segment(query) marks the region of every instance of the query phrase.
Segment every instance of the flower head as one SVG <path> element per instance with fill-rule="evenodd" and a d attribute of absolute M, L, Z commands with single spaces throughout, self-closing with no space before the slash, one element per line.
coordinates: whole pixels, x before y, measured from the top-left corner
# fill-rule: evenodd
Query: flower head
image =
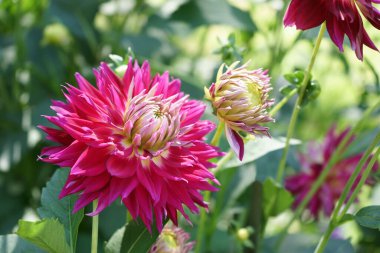
<path fill-rule="evenodd" d="M 373 5 L 373 3 L 380 3 L 380 0 L 292 0 L 288 8 L 284 18 L 284 22 L 285 26 L 290 26 L 295 25 L 298 29 L 305 30 L 319 26 L 324 22 L 326 22 L 327 29 L 331 39 L 342 52 L 343 50 L 343 46 L 344 36 L 347 35 L 353 49 L 360 60 L 363 60 L 363 44 L 375 50 L 378 50 L 368 35 L 364 28 L 362 19 L 359 12 L 359 9 L 362 14 L 375 28 L 380 29 L 380 12 Z"/>
<path fill-rule="evenodd" d="M 43 148 L 40 160 L 64 167 L 70 167 L 70 174 L 59 197 L 64 197 L 71 194 L 80 193 L 74 208 L 75 212 L 98 198 L 98 207 L 91 215 L 97 214 L 119 197 L 134 218 L 140 217 L 146 226 L 150 229 L 154 214 L 158 230 L 162 230 L 162 220 L 167 216 L 177 225 L 177 210 L 187 218 L 183 205 L 187 206 L 191 212 L 198 213 L 198 206 L 207 208 L 207 204 L 203 200 L 200 190 L 216 191 L 215 187 L 210 184 L 208 180 L 219 183 L 208 169 L 215 166 L 207 160 L 223 155 L 216 148 L 205 143 L 205 136 L 216 127 L 212 122 L 200 119 L 205 109 L 202 103 L 192 100 L 180 92 L 180 80 L 169 80 L 168 72 L 151 78 L 149 65 L 146 61 L 141 67 L 130 60 L 124 75 L 121 79 L 104 62 L 94 72 L 96 79 L 96 88 L 78 73 L 76 77 L 79 87 L 67 85 L 66 102 L 53 101 L 52 109 L 56 112 L 56 116 L 44 116 L 59 129 L 41 126 L 47 134 L 47 139 L 57 142 L 59 146 Z"/>
<path fill-rule="evenodd" d="M 180 228 L 175 226 L 170 225 L 166 225 L 162 231 L 154 245 L 150 249 L 149 253 L 189 253 L 194 246 L 195 242 L 188 242 L 190 235 Z"/>
<path fill-rule="evenodd" d="M 323 144 L 311 143 L 309 144 L 308 153 L 299 155 L 301 170 L 298 174 L 286 178 L 285 183 L 285 187 L 296 197 L 292 207 L 296 208 L 300 204 L 309 191 L 312 185 L 325 168 L 332 155 L 348 133 L 349 129 L 347 129 L 340 133 L 336 131 L 335 127 L 332 127 L 328 132 L 325 140 Z M 357 165 L 359 161 L 362 157 L 363 153 L 350 156 L 342 159 L 335 164 L 322 185 L 312 198 L 307 207 L 312 217 L 317 218 L 321 210 L 327 217 L 331 214 L 334 208 L 334 205 L 341 195 L 346 184 Z M 360 174 L 353 185 L 356 186 L 361 178 L 361 174 Z M 378 164 L 374 164 L 373 170 L 377 170 Z M 352 137 L 348 145 L 355 139 Z M 366 183 L 370 185 L 371 181 L 370 179 Z"/>
<path fill-rule="evenodd" d="M 268 98 L 268 94 L 271 89 L 270 84 L 270 78 L 265 71 L 261 69 L 253 70 L 247 70 L 246 65 L 236 68 L 238 61 L 227 68 L 223 74 L 224 64 L 219 69 L 216 82 L 212 84 L 209 90 L 205 89 L 206 98 L 210 100 L 217 116 L 220 121 L 225 123 L 225 130 L 227 139 L 230 145 L 241 161 L 244 154 L 244 144 L 242 138 L 239 134 L 240 131 L 257 136 L 264 135 L 269 137 L 268 128 L 260 125 L 260 124 L 275 121 L 268 115 L 267 110 L 274 102 L 273 100 Z"/>

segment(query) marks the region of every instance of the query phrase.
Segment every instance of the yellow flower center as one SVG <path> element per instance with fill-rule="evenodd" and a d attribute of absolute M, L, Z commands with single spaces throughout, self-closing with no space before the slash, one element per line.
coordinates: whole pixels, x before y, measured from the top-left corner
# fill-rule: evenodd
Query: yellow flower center
<path fill-rule="evenodd" d="M 261 98 L 262 88 L 258 85 L 255 83 L 248 83 L 247 87 L 248 93 L 249 98 L 251 103 L 251 106 L 255 106 L 263 104 L 262 103 Z"/>
<path fill-rule="evenodd" d="M 163 231 L 163 235 L 162 237 L 165 242 L 167 247 L 171 249 L 176 249 L 178 247 L 177 238 L 174 232 L 170 231 Z"/>

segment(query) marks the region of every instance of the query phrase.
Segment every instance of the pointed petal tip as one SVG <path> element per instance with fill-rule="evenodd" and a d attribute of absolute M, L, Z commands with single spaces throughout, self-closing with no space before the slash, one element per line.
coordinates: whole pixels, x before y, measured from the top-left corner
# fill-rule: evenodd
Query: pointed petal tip
<path fill-rule="evenodd" d="M 244 144 L 243 140 L 239 134 L 235 131 L 230 128 L 226 125 L 225 130 L 227 139 L 231 147 L 241 162 L 243 160 L 244 152 Z"/>

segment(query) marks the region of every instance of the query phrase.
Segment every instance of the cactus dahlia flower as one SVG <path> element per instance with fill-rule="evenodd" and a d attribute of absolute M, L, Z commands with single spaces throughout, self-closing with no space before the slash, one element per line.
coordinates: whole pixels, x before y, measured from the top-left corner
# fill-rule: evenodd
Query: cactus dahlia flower
<path fill-rule="evenodd" d="M 257 136 L 263 135 L 270 136 L 267 128 L 259 124 L 275 121 L 267 114 L 267 108 L 274 104 L 274 100 L 268 98 L 268 94 L 271 89 L 270 84 L 270 78 L 265 71 L 261 69 L 253 70 L 246 70 L 246 64 L 240 67 L 234 68 L 239 63 L 235 61 L 223 74 L 224 64 L 219 69 L 216 82 L 211 85 L 209 90 L 205 89 L 206 98 L 210 100 L 217 116 L 220 121 L 225 123 L 225 131 L 228 142 L 241 161 L 243 159 L 244 151 L 244 144 L 239 132 L 243 132 Z"/>
<path fill-rule="evenodd" d="M 319 26 L 326 21 L 327 30 L 332 40 L 341 51 L 343 51 L 343 44 L 345 34 L 350 41 L 352 49 L 355 51 L 357 57 L 361 60 L 363 59 L 363 44 L 374 50 L 378 50 L 371 39 L 369 37 L 363 25 L 363 22 L 359 10 L 362 14 L 375 28 L 380 29 L 380 11 L 373 6 L 374 3 L 379 4 L 380 0 L 292 0 L 288 8 L 284 18 L 284 26 L 291 26 L 295 25 L 297 29 L 305 30 Z"/>
<path fill-rule="evenodd" d="M 340 133 L 335 130 L 333 126 L 328 132 L 325 140 L 323 144 L 311 143 L 309 144 L 308 153 L 299 155 L 299 159 L 301 167 L 301 172 L 285 179 L 285 187 L 295 196 L 295 200 L 293 204 L 293 208 L 296 208 L 307 194 L 315 180 L 317 179 L 327 164 L 329 160 L 339 145 L 348 133 L 349 129 L 346 130 Z M 363 153 L 354 155 L 344 158 L 336 163 L 319 189 L 312 198 L 307 207 L 312 217 L 317 218 L 321 210 L 327 217 L 331 214 L 334 208 L 335 203 L 341 195 L 346 184 L 357 165 L 359 161 L 362 157 Z M 357 184 L 361 177 L 361 173 L 356 180 L 353 189 Z M 377 170 L 379 164 L 375 164 L 372 170 Z M 369 179 L 366 183 L 371 184 L 373 180 Z M 347 145 L 348 146 L 354 139 L 353 137 Z M 364 168 L 368 165 L 365 163 Z"/>
<path fill-rule="evenodd" d="M 56 116 L 44 116 L 59 128 L 41 127 L 47 134 L 47 139 L 57 142 L 58 146 L 43 148 L 40 160 L 64 167 L 70 167 L 70 173 L 66 183 L 60 194 L 61 198 L 71 194 L 80 193 L 73 211 L 77 211 L 94 200 L 98 199 L 98 207 L 91 215 L 97 214 L 119 197 L 127 208 L 133 218 L 140 217 L 149 230 L 155 215 L 157 228 L 161 232 L 163 220 L 167 216 L 177 225 L 177 210 L 188 220 L 183 205 L 187 206 L 191 212 L 198 213 L 198 206 L 207 208 L 207 204 L 203 200 L 200 190 L 215 191 L 216 187 L 210 185 L 209 180 L 217 184 L 219 183 L 208 169 L 215 165 L 208 160 L 223 155 L 216 148 L 205 143 L 205 135 L 215 128 L 212 122 L 200 119 L 205 109 L 202 103 L 192 100 L 180 92 L 180 80 L 169 80 L 169 74 L 157 75 L 152 79 L 148 62 L 144 62 L 141 68 L 130 61 L 124 76 L 120 79 L 104 62 L 94 72 L 96 79 L 96 88 L 78 73 L 76 77 L 79 87 L 67 86 L 66 102 L 53 101 L 52 109 L 56 112 Z"/>
<path fill-rule="evenodd" d="M 189 253 L 192 249 L 195 243 L 196 242 L 186 242 L 190 239 L 190 235 L 182 229 L 178 227 L 166 225 L 162 231 L 154 245 L 150 249 L 149 253 Z"/>

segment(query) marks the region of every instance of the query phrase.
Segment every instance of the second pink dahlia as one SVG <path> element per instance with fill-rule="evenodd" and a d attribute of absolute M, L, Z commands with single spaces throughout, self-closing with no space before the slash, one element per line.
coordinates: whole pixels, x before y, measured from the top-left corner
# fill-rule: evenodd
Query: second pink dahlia
<path fill-rule="evenodd" d="M 300 204 L 310 190 L 311 186 L 315 182 L 326 166 L 331 157 L 339 145 L 348 133 L 349 128 L 342 132 L 337 132 L 334 126 L 328 132 L 325 140 L 322 144 L 310 143 L 308 153 L 299 155 L 301 171 L 295 175 L 287 177 L 285 181 L 285 187 L 296 197 L 292 207 L 296 208 Z M 320 212 L 321 212 L 328 216 L 332 213 L 335 203 L 341 195 L 345 186 L 363 155 L 361 152 L 360 154 L 354 155 L 344 158 L 336 163 L 319 189 L 312 198 L 307 207 L 312 217 L 318 218 Z M 361 173 L 356 180 L 354 186 L 358 183 L 361 177 Z M 379 164 L 375 164 L 372 170 L 377 170 Z M 370 179 L 365 183 L 371 183 Z M 349 143 L 353 141 L 352 137 Z"/>
<path fill-rule="evenodd" d="M 180 91 L 180 80 L 170 80 L 167 71 L 162 75 L 151 76 L 149 65 L 147 61 L 140 67 L 130 61 L 124 76 L 120 78 L 104 63 L 94 72 L 96 79 L 96 88 L 78 73 L 76 77 L 79 87 L 67 85 L 66 102 L 53 101 L 52 109 L 56 112 L 56 116 L 46 116 L 46 118 L 59 128 L 41 127 L 47 134 L 47 139 L 57 142 L 58 146 L 43 148 L 40 160 L 64 167 L 70 167 L 70 173 L 60 197 L 78 193 L 79 197 L 75 205 L 75 212 L 98 198 L 98 208 L 91 214 L 95 216 L 119 197 L 134 218 L 140 217 L 149 230 L 154 218 L 158 229 L 162 230 L 164 217 L 168 217 L 177 225 L 177 210 L 188 220 L 184 205 L 193 213 L 199 213 L 199 206 L 207 208 L 200 191 L 215 191 L 216 187 L 210 184 L 209 180 L 217 184 L 219 183 L 208 169 L 215 166 L 209 160 L 221 155 L 217 148 L 205 143 L 205 135 L 214 129 L 214 123 L 200 119 L 206 107 L 200 102 L 191 100 Z"/>

